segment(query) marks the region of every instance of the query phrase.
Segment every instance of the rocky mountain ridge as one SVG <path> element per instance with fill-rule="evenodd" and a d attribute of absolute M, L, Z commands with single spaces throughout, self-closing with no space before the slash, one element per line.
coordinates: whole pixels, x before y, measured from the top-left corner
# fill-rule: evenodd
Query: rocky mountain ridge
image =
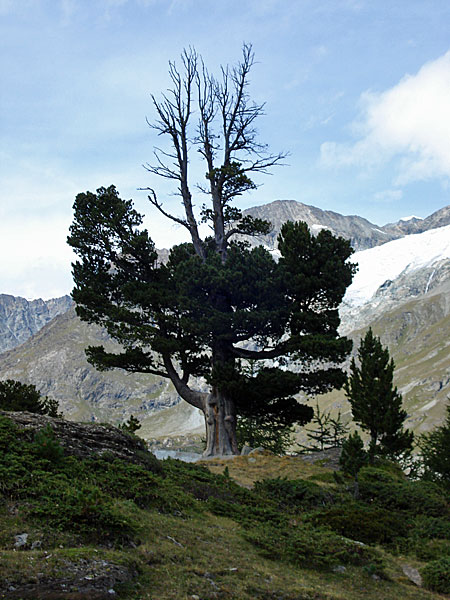
<path fill-rule="evenodd" d="M 263 244 L 272 250 L 276 248 L 276 239 L 283 223 L 289 220 L 294 221 L 305 221 L 313 233 L 317 233 L 322 229 L 328 229 L 334 234 L 349 239 L 355 251 L 371 248 L 413 233 L 419 233 L 450 224 L 450 205 L 441 209 L 424 219 L 415 219 L 379 226 L 372 223 L 366 219 L 356 215 L 342 215 L 332 211 L 324 210 L 292 200 L 276 200 L 276 201 L 263 205 L 246 209 L 243 214 L 267 220 L 272 223 L 273 229 L 271 233 L 265 236 L 261 236 L 253 240 L 254 244 Z"/>
<path fill-rule="evenodd" d="M 7 351 L 23 343 L 58 315 L 67 311 L 73 302 L 70 296 L 66 295 L 62 297 L 48 300 L 37 299 L 31 300 L 6 294 L 0 294 L 0 353 Z"/>

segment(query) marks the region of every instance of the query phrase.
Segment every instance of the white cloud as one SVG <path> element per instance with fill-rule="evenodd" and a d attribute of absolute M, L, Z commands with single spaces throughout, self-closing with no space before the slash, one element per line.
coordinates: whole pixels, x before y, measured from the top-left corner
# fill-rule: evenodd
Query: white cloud
<path fill-rule="evenodd" d="M 414 75 L 407 75 L 395 86 L 381 93 L 366 92 L 361 96 L 362 112 L 360 120 L 352 125 L 359 139 L 352 143 L 325 142 L 321 147 L 321 162 L 328 166 L 345 166 L 376 167 L 398 157 L 395 183 L 400 185 L 413 181 L 450 177 L 450 51 L 437 60 L 427 63 Z"/>
<path fill-rule="evenodd" d="M 0 253 L 5 259 L 0 262 L 0 292 L 33 299 L 39 297 L 46 299 L 63 295 L 70 292 L 72 287 L 71 268 L 71 263 L 74 258 L 74 254 L 66 242 L 70 220 L 56 217 L 52 218 L 33 218 L 24 222 L 23 218 L 16 221 L 10 220 L 2 222 L 0 229 Z"/>

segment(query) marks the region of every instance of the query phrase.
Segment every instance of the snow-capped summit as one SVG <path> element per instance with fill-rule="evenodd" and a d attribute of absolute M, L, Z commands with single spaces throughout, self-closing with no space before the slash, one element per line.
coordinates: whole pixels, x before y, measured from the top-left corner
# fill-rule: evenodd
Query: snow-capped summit
<path fill-rule="evenodd" d="M 422 219 L 424 218 L 413 215 L 410 215 L 412 216 L 403 217 L 399 220 L 401 221 L 406 222 L 413 220 L 424 220 Z"/>

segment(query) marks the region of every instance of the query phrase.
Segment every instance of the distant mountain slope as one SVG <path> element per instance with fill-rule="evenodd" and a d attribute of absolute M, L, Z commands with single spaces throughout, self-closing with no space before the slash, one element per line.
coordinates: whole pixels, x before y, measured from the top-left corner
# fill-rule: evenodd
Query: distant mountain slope
<path fill-rule="evenodd" d="M 45 300 L 39 299 L 30 301 L 20 297 L 16 297 L 6 294 L 0 294 L 0 353 L 4 352 L 17 346 L 24 342 L 30 337 L 53 319 L 57 315 L 65 312 L 71 306 L 72 302 L 71 298 L 67 295 L 60 298 Z"/>
<path fill-rule="evenodd" d="M 283 223 L 289 220 L 294 221 L 305 221 L 313 232 L 317 233 L 321 228 L 327 228 L 335 234 L 350 240 L 353 247 L 357 250 L 369 248 L 386 242 L 396 238 L 397 234 L 384 232 L 381 228 L 358 216 L 345 216 L 331 211 L 327 211 L 292 200 L 278 200 L 271 203 L 247 209 L 242 213 L 270 221 L 273 226 L 273 230 L 269 235 L 258 238 L 260 244 L 262 242 L 272 248 L 276 248 L 276 239 Z"/>
<path fill-rule="evenodd" d="M 103 344 L 112 351 L 117 347 L 100 328 L 86 324 L 77 317 L 73 306 L 69 311 L 58 316 L 24 344 L 0 356 L 0 379 L 15 379 L 36 385 L 42 394 L 51 396 L 59 401 L 60 407 L 67 418 L 80 421 L 88 421 L 95 420 L 115 423 L 124 421 L 132 414 L 141 419 L 154 410 L 176 404 L 179 399 L 168 379 L 146 374 L 131 374 L 119 369 L 107 372 L 99 372 L 87 362 L 84 351 L 87 346 Z"/>

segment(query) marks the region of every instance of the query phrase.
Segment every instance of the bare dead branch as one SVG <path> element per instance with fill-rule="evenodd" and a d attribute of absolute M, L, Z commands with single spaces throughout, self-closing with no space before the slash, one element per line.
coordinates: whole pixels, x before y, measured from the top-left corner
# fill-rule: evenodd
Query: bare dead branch
<path fill-rule="evenodd" d="M 162 204 L 159 202 L 157 200 L 156 194 L 152 188 L 146 187 L 148 188 L 138 188 L 139 190 L 144 191 L 149 191 L 148 199 L 152 205 L 156 207 L 164 216 L 177 223 L 185 227 L 189 230 L 189 226 L 187 222 L 180 218 L 174 216 L 169 213 L 162 208 Z"/>

